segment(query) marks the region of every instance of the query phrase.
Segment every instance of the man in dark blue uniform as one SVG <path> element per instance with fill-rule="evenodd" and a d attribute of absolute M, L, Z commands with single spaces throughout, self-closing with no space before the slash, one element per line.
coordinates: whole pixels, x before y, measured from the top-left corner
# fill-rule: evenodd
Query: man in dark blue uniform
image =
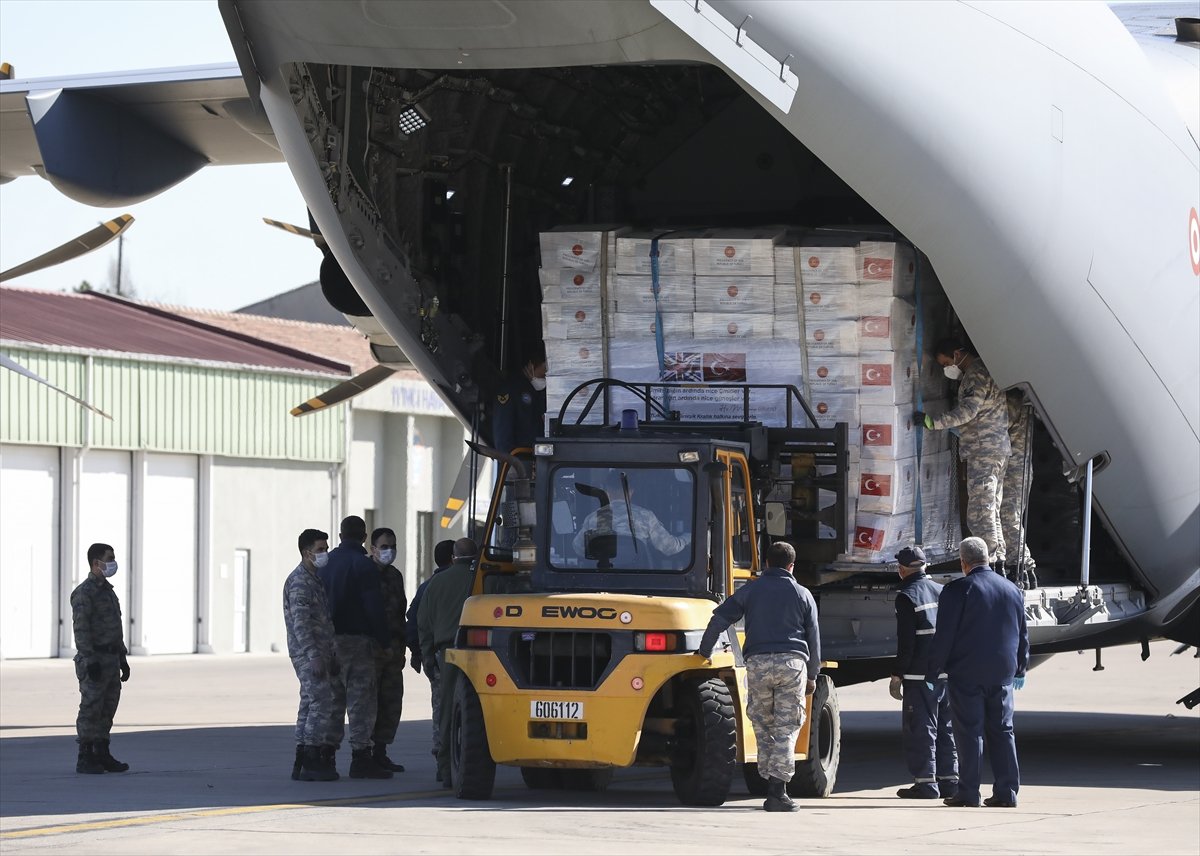
<path fill-rule="evenodd" d="M 988 546 L 981 538 L 970 537 L 960 544 L 960 562 L 964 577 L 948 584 L 941 593 L 933 649 L 926 675 L 927 688 L 933 688 L 942 672 L 948 673 L 948 692 L 959 761 L 960 780 L 957 795 L 943 800 L 947 806 L 979 807 L 981 768 L 985 737 L 995 782 L 992 796 L 983 802 L 990 807 L 1016 807 L 1019 787 L 1019 773 L 1013 724 L 1013 690 L 1023 687 L 1030 657 L 1023 592 L 987 566 Z"/>
<path fill-rule="evenodd" d="M 335 654 L 340 667 L 341 682 L 336 685 L 333 714 L 335 726 L 339 730 L 348 709 L 352 760 L 349 774 L 351 778 L 392 778 L 392 770 L 381 767 L 373 757 L 373 733 L 377 714 L 378 688 L 376 673 L 376 658 L 392 656 L 391 641 L 379 572 L 363 545 L 367 536 L 365 521 L 360 516 L 348 516 L 340 525 L 340 545 L 330 552 L 326 565 L 318 570 L 318 575 L 325 588 L 335 634 Z"/>
<path fill-rule="evenodd" d="M 498 391 L 494 401 L 493 414 L 493 448 L 506 453 L 516 448 L 532 447 L 535 438 L 543 435 L 543 418 L 547 407 L 546 388 L 547 363 L 544 346 L 539 342 L 529 355 L 520 372 L 510 377 Z"/>
<path fill-rule="evenodd" d="M 925 686 L 925 678 L 937 621 L 938 601 L 942 588 L 925 573 L 926 557 L 920 546 L 905 547 L 897 556 L 902 584 L 897 592 L 895 606 L 897 625 L 897 656 L 890 683 L 891 696 L 902 701 L 902 742 L 909 771 L 915 784 L 896 792 L 899 797 L 909 799 L 925 799 L 948 798 L 956 795 L 958 784 L 957 763 L 944 673 L 931 690 Z"/>

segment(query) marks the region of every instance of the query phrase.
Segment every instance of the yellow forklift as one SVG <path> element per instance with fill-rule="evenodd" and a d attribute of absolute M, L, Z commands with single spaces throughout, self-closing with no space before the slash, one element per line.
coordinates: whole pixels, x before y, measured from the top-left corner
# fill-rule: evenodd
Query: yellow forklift
<path fill-rule="evenodd" d="M 695 651 L 716 604 L 756 576 L 766 536 L 764 502 L 770 495 L 788 520 L 787 539 L 797 548 L 798 564 L 827 561 L 846 548 L 847 425 L 820 428 L 801 394 L 792 386 L 722 385 L 723 392 L 743 397 L 742 419 L 686 422 L 670 409 L 670 399 L 701 388 L 692 384 L 630 384 L 601 378 L 581 385 L 567 398 L 544 439 L 511 455 L 474 446 L 500 463 L 471 598 L 464 605 L 456 644 L 445 659 L 463 672 L 454 701 L 450 734 L 453 788 L 461 799 L 490 798 L 497 764 L 518 766 L 529 788 L 604 789 L 617 768 L 640 765 L 669 767 L 675 792 L 683 804 L 713 806 L 725 802 L 739 764 L 751 794 L 765 794 L 766 782 L 757 774 L 757 744 L 745 711 L 746 683 L 740 628 L 732 628 L 708 664 Z M 796 796 L 827 796 L 833 788 L 841 745 L 837 691 L 823 670 L 796 751 L 797 774 L 788 788 Z M 750 419 L 751 404 L 767 394 L 783 397 L 784 426 L 771 428 Z M 640 403 L 609 425 L 591 417 L 606 412 L 617 388 Z M 576 395 L 587 398 L 575 419 L 565 418 Z M 822 512 L 815 497 L 822 490 L 837 498 Z"/>

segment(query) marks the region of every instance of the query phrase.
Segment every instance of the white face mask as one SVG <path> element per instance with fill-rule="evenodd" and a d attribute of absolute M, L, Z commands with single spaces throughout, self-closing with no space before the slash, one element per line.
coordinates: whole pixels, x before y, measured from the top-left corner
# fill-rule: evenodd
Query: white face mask
<path fill-rule="evenodd" d="M 378 553 L 380 563 L 384 565 L 390 565 L 396 559 L 396 549 L 392 548 L 387 548 L 385 549 L 380 549 Z"/>
<path fill-rule="evenodd" d="M 959 380 L 963 374 L 962 369 L 957 366 L 957 359 L 952 365 L 944 367 L 943 371 L 946 378 L 953 381 Z"/>
<path fill-rule="evenodd" d="M 544 391 L 547 387 L 547 381 L 545 378 L 533 377 L 529 379 L 531 385 L 535 391 Z"/>
<path fill-rule="evenodd" d="M 105 562 L 102 572 L 106 578 L 114 576 L 117 572 L 118 568 L 118 564 L 115 560 L 110 562 Z"/>
<path fill-rule="evenodd" d="M 316 568 L 322 568 L 326 566 L 328 561 L 329 556 L 328 552 L 322 552 L 313 554 L 313 563 Z"/>

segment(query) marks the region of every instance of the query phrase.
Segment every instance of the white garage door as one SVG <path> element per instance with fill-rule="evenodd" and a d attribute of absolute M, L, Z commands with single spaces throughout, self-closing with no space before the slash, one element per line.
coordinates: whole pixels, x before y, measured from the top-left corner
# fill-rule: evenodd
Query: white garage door
<path fill-rule="evenodd" d="M 57 447 L 42 447 L 6 445 L 0 448 L 0 607 L 0 655 L 6 658 L 42 658 L 56 655 L 54 595 L 54 581 L 58 566 L 58 509 L 59 451 Z"/>
<path fill-rule="evenodd" d="M 130 585 L 134 563 L 129 552 L 131 464 L 131 454 L 127 452 L 88 450 L 83 457 L 79 502 L 79 556 L 72 557 L 75 583 L 81 582 L 89 571 L 86 561 L 86 549 L 93 543 L 108 543 L 114 548 L 119 567 L 118 574 L 110 580 L 120 598 L 127 645 L 130 613 Z"/>
<path fill-rule="evenodd" d="M 198 460 L 195 456 L 148 454 L 146 460 L 144 507 L 143 550 L 138 571 L 141 594 L 141 645 L 149 654 L 192 653 L 195 649 L 196 628 L 197 498 Z"/>

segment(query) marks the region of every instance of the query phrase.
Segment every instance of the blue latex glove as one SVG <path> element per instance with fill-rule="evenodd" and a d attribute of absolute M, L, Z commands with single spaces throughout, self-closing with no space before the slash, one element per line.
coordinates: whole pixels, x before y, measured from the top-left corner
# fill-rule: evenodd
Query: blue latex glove
<path fill-rule="evenodd" d="M 1013 685 L 1015 690 L 1021 690 L 1025 684 L 1025 680 L 1026 680 L 1024 676 L 1019 676 L 1014 678 Z"/>
<path fill-rule="evenodd" d="M 936 689 L 934 683 L 927 681 L 926 680 L 925 684 L 927 688 L 931 691 L 933 691 Z"/>

